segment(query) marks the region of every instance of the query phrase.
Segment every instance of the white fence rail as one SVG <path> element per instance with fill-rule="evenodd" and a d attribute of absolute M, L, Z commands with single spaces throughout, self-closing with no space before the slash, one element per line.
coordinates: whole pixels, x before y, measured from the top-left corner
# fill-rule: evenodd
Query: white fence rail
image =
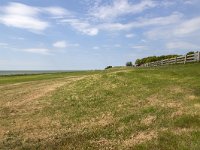
<path fill-rule="evenodd" d="M 183 64 L 193 62 L 200 62 L 200 52 L 196 52 L 193 54 L 185 55 L 176 57 L 174 58 L 166 59 L 159 61 L 158 61 L 147 63 L 140 65 L 142 67 L 147 67 L 160 66 L 174 64 Z"/>

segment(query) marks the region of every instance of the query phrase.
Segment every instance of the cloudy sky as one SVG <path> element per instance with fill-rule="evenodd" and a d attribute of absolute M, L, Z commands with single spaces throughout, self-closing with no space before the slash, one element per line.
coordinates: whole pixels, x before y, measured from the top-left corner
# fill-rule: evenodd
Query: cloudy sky
<path fill-rule="evenodd" d="M 151 55 L 176 54 L 183 54 L 191 50 L 200 50 L 200 0 L 12 0 L 0 0 L 0 70 L 55 70 L 72 70 L 95 69 L 102 69 L 109 65 L 118 66 L 123 65 L 128 61 L 134 61 L 139 58 Z"/>

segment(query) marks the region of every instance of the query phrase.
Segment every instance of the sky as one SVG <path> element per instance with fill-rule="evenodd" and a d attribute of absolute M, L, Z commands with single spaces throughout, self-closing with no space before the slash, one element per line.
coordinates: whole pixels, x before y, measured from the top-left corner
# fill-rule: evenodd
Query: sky
<path fill-rule="evenodd" d="M 116 66 L 122 66 L 129 61 L 135 62 L 136 59 L 148 56 L 174 54 L 184 54 L 190 51 L 195 51 L 200 50 L 200 0 L 0 0 L 0 70 L 83 70 L 104 69 L 107 65 Z"/>

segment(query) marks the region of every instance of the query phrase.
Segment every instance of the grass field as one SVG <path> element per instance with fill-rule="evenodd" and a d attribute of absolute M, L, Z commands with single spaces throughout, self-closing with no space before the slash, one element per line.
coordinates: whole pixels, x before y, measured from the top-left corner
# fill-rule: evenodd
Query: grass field
<path fill-rule="evenodd" d="M 187 64 L 175 66 L 177 65 L 153 68 L 118 68 L 102 71 L 50 74 L 0 77 L 0 149 L 101 149 L 148 149 L 171 150 L 200 150 L 200 64 Z"/>

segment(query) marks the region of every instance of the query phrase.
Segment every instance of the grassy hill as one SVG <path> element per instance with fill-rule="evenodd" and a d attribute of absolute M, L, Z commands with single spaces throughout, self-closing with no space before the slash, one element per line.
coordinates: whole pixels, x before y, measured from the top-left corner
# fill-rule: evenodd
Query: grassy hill
<path fill-rule="evenodd" d="M 200 64 L 187 64 L 185 65 L 176 65 L 153 68 L 117 68 L 103 71 L 91 72 L 68 73 L 35 75 L 0 77 L 0 148 L 5 149 L 129 149 L 149 149 L 172 150 L 180 150 L 187 149 L 196 150 L 200 149 Z"/>

